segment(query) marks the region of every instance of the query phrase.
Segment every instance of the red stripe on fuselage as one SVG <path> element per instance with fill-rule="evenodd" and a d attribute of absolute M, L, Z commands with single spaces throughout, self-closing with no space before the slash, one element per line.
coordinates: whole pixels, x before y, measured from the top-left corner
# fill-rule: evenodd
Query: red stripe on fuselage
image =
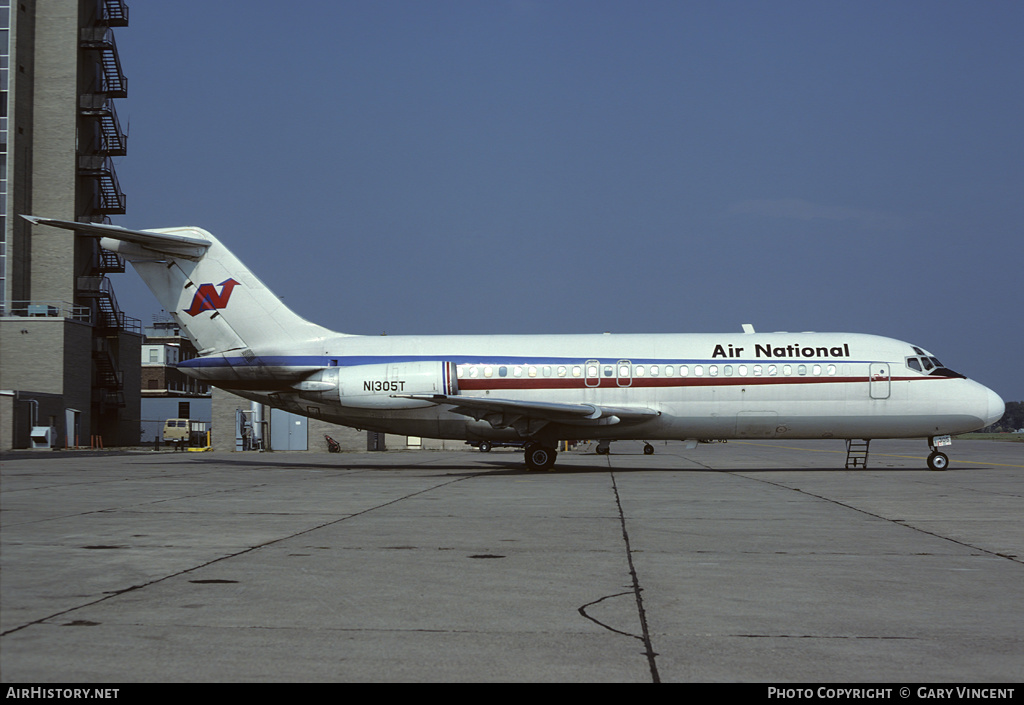
<path fill-rule="evenodd" d="M 459 390 L 472 391 L 506 389 L 514 390 L 542 389 L 608 389 L 653 388 L 721 387 L 765 385 L 836 384 L 863 384 L 872 381 L 869 377 L 794 377 L 777 376 L 773 377 L 760 377 L 648 378 L 619 379 L 614 377 L 588 380 L 584 378 L 531 378 L 527 379 L 477 378 L 459 378 Z M 937 377 L 891 377 L 887 381 L 893 382 L 950 379 Z M 881 383 L 887 380 L 879 379 L 874 381 Z"/>

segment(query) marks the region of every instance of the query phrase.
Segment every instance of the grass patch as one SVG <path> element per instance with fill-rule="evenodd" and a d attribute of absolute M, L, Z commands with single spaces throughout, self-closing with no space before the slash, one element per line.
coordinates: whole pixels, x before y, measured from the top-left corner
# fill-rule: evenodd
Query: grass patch
<path fill-rule="evenodd" d="M 966 433 L 954 437 L 962 440 L 988 440 L 1006 442 L 1024 442 L 1024 434 L 1016 433 Z"/>

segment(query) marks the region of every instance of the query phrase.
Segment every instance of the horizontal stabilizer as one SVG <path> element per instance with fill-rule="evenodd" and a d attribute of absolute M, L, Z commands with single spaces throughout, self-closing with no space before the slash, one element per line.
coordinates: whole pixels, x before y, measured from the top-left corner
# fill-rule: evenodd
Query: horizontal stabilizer
<path fill-rule="evenodd" d="M 114 225 L 95 223 L 86 223 L 53 219 L 22 214 L 23 218 L 36 225 L 42 225 L 60 228 L 86 234 L 114 239 L 142 246 L 155 251 L 196 257 L 202 255 L 203 251 L 211 245 L 210 241 L 195 234 L 191 235 L 181 234 L 182 229 L 187 232 L 197 233 L 197 231 L 184 228 L 172 229 L 179 232 L 133 230 Z"/>

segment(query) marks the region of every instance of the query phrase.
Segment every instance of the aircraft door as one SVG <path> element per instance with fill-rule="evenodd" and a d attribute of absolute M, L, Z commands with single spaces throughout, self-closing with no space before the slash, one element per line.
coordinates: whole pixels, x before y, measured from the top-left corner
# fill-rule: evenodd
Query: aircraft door
<path fill-rule="evenodd" d="M 632 382 L 632 365 L 630 360 L 619 360 L 617 364 L 617 385 L 620 387 L 630 387 Z"/>
<path fill-rule="evenodd" d="M 869 389 L 870 397 L 874 399 L 887 399 L 890 395 L 890 365 L 887 363 L 871 363 L 869 367 Z"/>
<path fill-rule="evenodd" d="M 601 365 L 599 361 L 593 359 L 587 361 L 584 366 L 584 371 L 585 383 L 587 387 L 598 387 L 600 384 L 600 373 Z"/>

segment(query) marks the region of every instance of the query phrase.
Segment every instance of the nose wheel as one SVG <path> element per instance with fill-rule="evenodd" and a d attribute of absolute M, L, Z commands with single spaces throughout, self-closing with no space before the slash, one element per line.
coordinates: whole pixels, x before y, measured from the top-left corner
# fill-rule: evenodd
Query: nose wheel
<path fill-rule="evenodd" d="M 929 469 L 936 471 L 943 471 L 947 469 L 949 464 L 948 456 L 938 450 L 938 446 L 947 446 L 952 444 L 950 436 L 929 437 L 929 447 L 931 451 L 927 461 Z"/>

